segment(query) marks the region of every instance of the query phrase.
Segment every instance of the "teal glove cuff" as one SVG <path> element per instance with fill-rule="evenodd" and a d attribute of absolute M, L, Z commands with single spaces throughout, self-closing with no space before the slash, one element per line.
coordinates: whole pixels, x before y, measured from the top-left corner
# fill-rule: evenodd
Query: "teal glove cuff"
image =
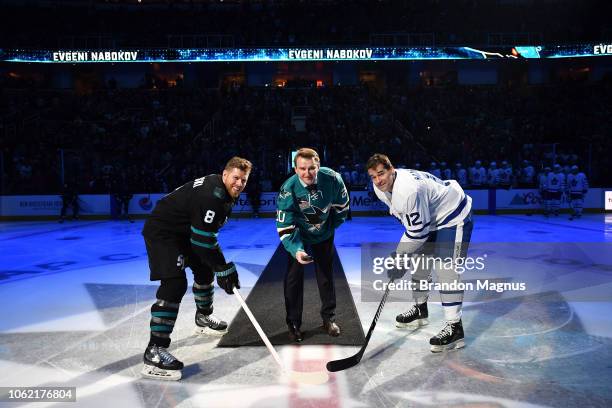
<path fill-rule="evenodd" d="M 232 274 L 233 273 L 237 273 L 236 268 L 233 262 L 229 262 L 231 263 L 225 265 L 224 267 L 228 268 L 227 269 L 219 271 L 214 272 L 217 277 L 225 277 Z"/>

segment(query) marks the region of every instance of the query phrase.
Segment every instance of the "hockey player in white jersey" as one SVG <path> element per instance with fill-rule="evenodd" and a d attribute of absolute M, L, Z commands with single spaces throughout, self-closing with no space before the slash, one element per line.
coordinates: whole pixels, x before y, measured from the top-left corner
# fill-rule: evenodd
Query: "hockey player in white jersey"
<path fill-rule="evenodd" d="M 584 196 L 588 191 L 588 181 L 586 176 L 583 172 L 579 172 L 578 166 L 574 165 L 571 168 L 571 172 L 567 177 L 567 192 L 569 196 L 570 206 L 572 212 L 569 219 L 580 218 L 582 214 L 584 201 Z"/>
<path fill-rule="evenodd" d="M 503 161 L 501 169 L 498 170 L 498 174 L 499 186 L 502 188 L 508 189 L 512 186 L 513 176 L 513 172 L 512 167 L 507 161 Z"/>
<path fill-rule="evenodd" d="M 432 161 L 430 164 L 430 167 L 429 172 L 437 177 L 441 177 L 441 171 L 439 167 L 438 169 L 437 163 Z"/>
<path fill-rule="evenodd" d="M 456 166 L 455 173 L 455 178 L 462 188 L 467 186 L 468 181 L 467 176 L 467 172 L 465 168 L 463 168 L 461 163 L 456 163 L 455 168 Z"/>
<path fill-rule="evenodd" d="M 492 161 L 489 166 L 487 170 L 487 183 L 489 187 L 490 188 L 494 188 L 498 187 L 499 183 L 499 175 L 500 171 L 497 167 L 496 161 Z"/>
<path fill-rule="evenodd" d="M 436 257 L 457 259 L 465 257 L 471 236 L 473 225 L 471 219 L 472 201 L 455 180 L 442 180 L 429 173 L 407 169 L 395 169 L 385 154 L 374 154 L 367 162 L 367 169 L 374 186 L 374 190 L 379 199 L 389 207 L 389 212 L 401 222 L 405 229 L 397 249 L 398 254 L 412 254 L 417 255 L 417 251 L 423 251 L 426 243 L 432 244 Z M 464 336 L 461 315 L 463 291 L 440 291 L 446 324 L 438 334 L 430 339 L 431 351 L 435 352 L 464 347 Z M 429 294 L 427 290 L 420 290 L 421 281 L 431 282 L 432 271 L 420 267 L 413 274 L 411 279 L 417 290 L 412 291 L 415 303 L 408 311 L 396 317 L 397 327 L 427 324 L 428 313 L 427 302 Z M 460 280 L 460 275 L 453 269 L 434 268 L 439 282 L 451 284 Z M 389 271 L 392 278 L 399 279 L 405 274 L 404 270 Z"/>
<path fill-rule="evenodd" d="M 548 173 L 547 180 L 546 189 L 549 197 L 550 203 L 550 211 L 556 216 L 558 216 L 560 208 L 562 196 L 565 190 L 565 185 L 566 179 L 561 167 L 559 164 L 555 164 L 552 171 Z"/>
<path fill-rule="evenodd" d="M 523 166 L 521 170 L 520 177 L 520 187 L 525 188 L 529 188 L 533 187 L 535 175 L 535 170 L 528 160 L 523 160 Z"/>
<path fill-rule="evenodd" d="M 486 172 L 485 168 L 481 166 L 481 161 L 477 160 L 474 165 L 474 166 L 470 168 L 470 183 L 473 188 L 482 188 L 486 181 Z"/>
<path fill-rule="evenodd" d="M 441 176 L 440 178 L 447 180 L 448 180 L 452 178 L 452 171 L 446 162 L 441 162 L 440 166 L 441 172 Z"/>
<path fill-rule="evenodd" d="M 552 169 L 547 165 L 540 173 L 538 177 L 538 184 L 542 207 L 544 216 L 548 218 L 551 209 L 550 198 L 547 190 L 548 176 Z"/>

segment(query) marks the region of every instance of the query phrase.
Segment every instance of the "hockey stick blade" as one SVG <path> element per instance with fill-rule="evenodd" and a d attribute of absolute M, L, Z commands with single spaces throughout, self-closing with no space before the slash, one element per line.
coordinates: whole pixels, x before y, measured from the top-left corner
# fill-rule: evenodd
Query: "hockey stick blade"
<path fill-rule="evenodd" d="M 329 372 L 333 372 L 342 371 L 352 367 L 356 365 L 360 362 L 365 350 L 362 346 L 362 349 L 356 354 L 352 356 L 342 359 L 330 361 L 326 364 L 326 367 Z"/>
<path fill-rule="evenodd" d="M 330 361 L 326 364 L 327 371 L 334 372 L 345 370 L 358 364 L 361 360 L 374 330 L 389 293 L 389 285 L 387 285 L 386 289 L 370 327 L 367 334 L 364 345 L 361 348 L 355 355 L 342 359 Z M 392 278 L 389 283 L 394 282 Z"/>

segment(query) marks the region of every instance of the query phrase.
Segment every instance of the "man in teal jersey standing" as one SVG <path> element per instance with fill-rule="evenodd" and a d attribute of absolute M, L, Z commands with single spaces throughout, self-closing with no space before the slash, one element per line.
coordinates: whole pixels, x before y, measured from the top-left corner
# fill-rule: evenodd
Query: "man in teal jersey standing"
<path fill-rule="evenodd" d="M 294 161 L 296 174 L 290 177 L 281 187 L 277 201 L 277 230 L 284 247 L 290 255 L 284 282 L 284 291 L 286 310 L 286 320 L 289 330 L 289 339 L 294 342 L 301 342 L 303 338 L 300 328 L 302 321 L 304 274 L 304 265 L 314 262 L 318 287 L 322 304 L 321 313 L 323 328 L 329 335 L 335 337 L 340 335 L 340 329 L 335 320 L 336 299 L 333 275 L 334 239 L 334 231 L 345 221 L 349 207 L 349 195 L 339 174 L 328 168 L 320 166 L 320 160 L 316 151 L 309 148 L 302 148 L 297 151 Z"/>

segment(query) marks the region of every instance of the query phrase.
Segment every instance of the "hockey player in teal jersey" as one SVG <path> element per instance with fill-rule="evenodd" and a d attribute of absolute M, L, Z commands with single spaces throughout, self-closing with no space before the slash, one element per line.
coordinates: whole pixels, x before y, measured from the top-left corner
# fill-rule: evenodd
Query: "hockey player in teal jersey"
<path fill-rule="evenodd" d="M 334 254 L 334 231 L 345 221 L 349 207 L 349 199 L 347 190 L 339 174 L 328 168 L 320 166 L 320 160 L 316 151 L 308 148 L 303 148 L 298 150 L 294 160 L 296 174 L 290 177 L 281 187 L 277 201 L 277 214 L 276 225 L 282 244 L 289 254 L 289 260 L 284 282 L 284 290 L 286 310 L 286 323 L 288 324 L 290 341 L 301 342 L 303 338 L 300 328 L 302 322 L 304 271 L 303 265 L 314 262 L 318 287 L 322 304 L 321 313 L 323 328 L 330 336 L 340 336 L 340 329 L 335 320 L 336 301 L 332 267 Z"/>

